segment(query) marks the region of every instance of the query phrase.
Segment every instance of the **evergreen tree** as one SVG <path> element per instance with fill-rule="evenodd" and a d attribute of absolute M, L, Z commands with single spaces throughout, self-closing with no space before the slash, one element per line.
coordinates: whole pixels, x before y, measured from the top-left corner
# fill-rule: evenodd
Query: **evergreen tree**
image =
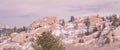
<path fill-rule="evenodd" d="M 114 21 L 113 20 L 113 17 L 111 15 L 109 18 L 110 22 Z"/>
<path fill-rule="evenodd" d="M 102 26 L 102 30 L 106 27 L 105 23 L 103 23 Z"/>
<path fill-rule="evenodd" d="M 87 18 L 86 18 L 85 22 L 84 22 L 87 27 L 87 32 L 84 34 L 89 35 L 90 34 L 89 29 L 90 25 L 90 21 L 89 17 Z"/>
<path fill-rule="evenodd" d="M 117 19 L 117 15 L 115 14 L 113 14 L 112 17 L 113 21 L 112 19 L 112 26 L 116 26 L 115 27 L 119 26 L 119 22 L 120 24 L 118 17 Z"/>
<path fill-rule="evenodd" d="M 97 27 L 94 27 L 93 29 L 93 33 L 94 32 L 98 31 Z"/>
<path fill-rule="evenodd" d="M 40 35 L 36 41 L 36 48 L 34 44 L 32 45 L 35 47 L 32 47 L 36 50 L 64 50 L 65 48 L 60 44 L 59 39 L 55 38 L 53 35 L 52 36 L 50 32 L 43 32 L 41 37 Z"/>
<path fill-rule="evenodd" d="M 17 28 L 15 27 L 13 29 L 15 33 L 17 30 Z"/>
<path fill-rule="evenodd" d="M 70 22 L 73 22 L 75 20 L 74 16 L 71 16 Z"/>
<path fill-rule="evenodd" d="M 78 27 L 79 27 L 77 23 L 76 23 L 74 27 L 74 29 L 78 29 Z"/>
<path fill-rule="evenodd" d="M 105 21 L 105 18 L 103 17 L 100 18 L 104 21 Z"/>
<path fill-rule="evenodd" d="M 23 31 L 27 32 L 27 29 L 24 25 L 22 29 L 23 29 Z"/>
<path fill-rule="evenodd" d="M 2 30 L 0 30 L 0 38 L 2 34 Z"/>
<path fill-rule="evenodd" d="M 59 20 L 61 25 L 64 26 L 65 24 L 65 23 L 64 19 L 60 19 L 62 20 Z"/>

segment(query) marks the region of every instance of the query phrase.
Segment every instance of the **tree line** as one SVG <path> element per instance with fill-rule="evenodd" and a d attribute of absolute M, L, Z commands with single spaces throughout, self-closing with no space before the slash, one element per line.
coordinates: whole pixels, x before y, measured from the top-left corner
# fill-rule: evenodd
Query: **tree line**
<path fill-rule="evenodd" d="M 0 37 L 3 36 L 8 36 L 12 33 L 16 33 L 14 32 L 18 33 L 23 32 L 27 32 L 27 27 L 24 26 L 20 28 L 15 27 L 13 28 L 1 28 L 0 31 Z"/>

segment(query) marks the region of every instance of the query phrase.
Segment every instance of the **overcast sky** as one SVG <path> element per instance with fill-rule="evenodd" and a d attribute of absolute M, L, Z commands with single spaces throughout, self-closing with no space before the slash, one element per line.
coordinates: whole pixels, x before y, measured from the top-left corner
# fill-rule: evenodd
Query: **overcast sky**
<path fill-rule="evenodd" d="M 103 15 L 118 14 L 119 16 L 120 12 L 120 0 L 0 0 L 0 24 L 5 24 L 13 26 L 19 26 L 17 27 L 23 26 L 27 26 L 33 22 L 35 20 L 42 17 L 51 16 L 56 16 L 60 18 L 63 18 L 68 19 L 69 16 L 80 16 L 93 15 L 98 14 Z"/>

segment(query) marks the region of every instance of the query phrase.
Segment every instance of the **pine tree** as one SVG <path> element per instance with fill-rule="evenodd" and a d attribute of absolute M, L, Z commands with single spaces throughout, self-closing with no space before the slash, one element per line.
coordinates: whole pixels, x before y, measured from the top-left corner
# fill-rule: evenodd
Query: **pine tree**
<path fill-rule="evenodd" d="M 90 34 L 89 29 L 90 25 L 90 21 L 89 17 L 85 19 L 87 20 L 84 22 L 87 28 L 87 32 L 84 34 L 89 35 Z"/>
<path fill-rule="evenodd" d="M 15 33 L 17 30 L 17 28 L 15 27 L 13 29 Z"/>
<path fill-rule="evenodd" d="M 61 25 L 64 26 L 65 24 L 65 23 L 64 19 L 60 19 L 62 20 L 59 20 Z"/>
<path fill-rule="evenodd" d="M 102 30 L 106 27 L 105 23 L 103 23 L 102 26 Z"/>
<path fill-rule="evenodd" d="M 97 27 L 94 27 L 93 29 L 93 33 L 94 32 L 98 31 Z"/>
<path fill-rule="evenodd" d="M 100 18 L 104 21 L 105 21 L 105 18 L 103 17 Z"/>
<path fill-rule="evenodd" d="M 74 16 L 71 16 L 70 22 L 72 22 L 76 19 L 75 18 Z"/>
<path fill-rule="evenodd" d="M 41 37 L 40 35 L 36 41 L 36 45 L 37 43 L 36 48 L 34 44 L 33 43 L 33 48 L 36 50 L 64 50 L 65 48 L 60 44 L 59 39 L 55 38 L 53 35 L 52 36 L 50 32 L 43 32 Z M 38 47 L 39 46 L 41 47 Z"/>
<path fill-rule="evenodd" d="M 116 26 L 115 27 L 119 26 L 119 22 L 120 24 L 118 17 L 117 19 L 117 15 L 115 14 L 113 14 L 112 17 L 113 18 L 112 22 L 112 26 Z"/>

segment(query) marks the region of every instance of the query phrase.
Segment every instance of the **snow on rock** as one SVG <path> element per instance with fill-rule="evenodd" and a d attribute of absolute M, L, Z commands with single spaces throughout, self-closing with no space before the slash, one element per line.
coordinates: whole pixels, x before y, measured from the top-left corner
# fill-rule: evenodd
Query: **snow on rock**
<path fill-rule="evenodd" d="M 12 37 L 11 41 L 18 42 L 19 43 L 23 43 L 27 41 L 29 36 L 28 35 L 27 33 L 19 33 L 21 34 L 16 34 L 16 35 Z"/>
<path fill-rule="evenodd" d="M 119 37 L 120 39 L 120 26 L 118 26 L 114 31 L 114 38 L 115 38 L 120 40 Z"/>
<path fill-rule="evenodd" d="M 54 36 L 59 38 L 61 41 L 62 42 L 68 44 L 74 44 L 87 45 L 89 44 L 97 41 L 99 43 L 99 40 L 98 39 L 102 39 L 102 40 L 100 40 L 100 42 L 102 41 L 102 43 L 104 38 L 108 37 L 108 38 L 113 40 L 115 37 L 115 39 L 119 39 L 120 37 L 120 26 L 116 27 L 116 29 L 112 29 L 115 27 L 111 26 L 111 22 L 107 20 L 105 21 L 104 21 L 98 16 L 91 16 L 89 17 L 90 21 L 89 32 L 92 34 L 88 35 L 85 35 L 85 34 L 87 31 L 87 27 L 84 22 L 85 21 L 87 17 L 78 19 L 74 20 L 76 21 L 70 22 L 65 22 L 65 25 L 63 26 L 60 24 L 59 23 L 57 19 L 57 17 L 53 16 L 50 17 L 46 17 L 42 19 L 37 20 L 32 23 L 29 28 L 29 33 L 23 33 L 25 32 L 17 33 L 12 33 L 10 36 L 6 36 L 0 37 L 0 50 L 8 49 L 15 50 L 33 50 L 32 46 L 30 45 L 32 45 L 32 41 L 33 39 L 35 40 L 37 36 L 38 36 L 42 35 L 40 34 L 47 31 L 50 31 L 53 36 L 54 34 Z M 93 32 L 93 30 L 96 26 L 97 30 L 98 31 Z M 102 24 L 104 23 L 106 27 L 104 28 L 102 28 Z"/>

